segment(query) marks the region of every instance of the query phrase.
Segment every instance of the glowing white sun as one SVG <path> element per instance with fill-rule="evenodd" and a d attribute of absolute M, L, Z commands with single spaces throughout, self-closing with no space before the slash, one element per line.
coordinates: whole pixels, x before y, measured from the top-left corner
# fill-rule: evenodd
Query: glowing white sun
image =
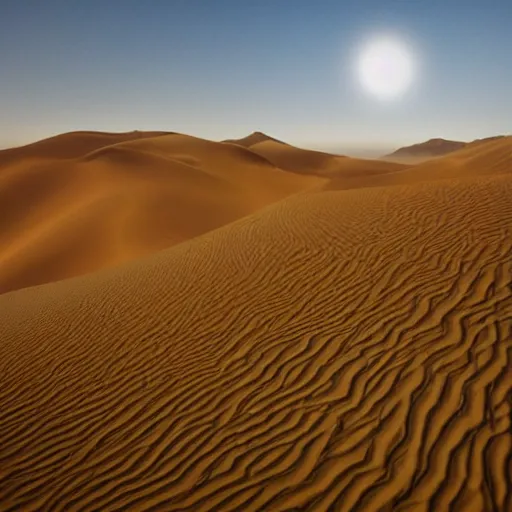
<path fill-rule="evenodd" d="M 413 58 L 405 44 L 396 39 L 388 37 L 371 40 L 362 50 L 358 62 L 358 74 L 360 82 L 366 91 L 382 99 L 392 99 L 401 96 L 410 86 L 414 77 L 414 71 Z"/>

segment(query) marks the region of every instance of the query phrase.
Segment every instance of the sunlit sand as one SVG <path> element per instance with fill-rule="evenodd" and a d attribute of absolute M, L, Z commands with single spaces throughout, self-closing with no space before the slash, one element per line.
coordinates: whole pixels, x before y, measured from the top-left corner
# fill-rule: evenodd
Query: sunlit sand
<path fill-rule="evenodd" d="M 107 511 L 233 511 L 350 510 L 381 511 L 512 510 L 511 478 L 512 470 L 512 136 L 478 142 L 416 165 L 345 157 L 300 149 L 257 132 L 239 141 L 214 142 L 181 134 L 146 132 L 107 134 L 79 132 L 0 152 L 0 505 L 2 511 L 90 510 Z"/>

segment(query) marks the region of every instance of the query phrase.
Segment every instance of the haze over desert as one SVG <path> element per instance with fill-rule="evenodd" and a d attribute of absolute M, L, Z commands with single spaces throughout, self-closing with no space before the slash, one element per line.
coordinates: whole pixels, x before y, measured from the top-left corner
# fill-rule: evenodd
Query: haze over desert
<path fill-rule="evenodd" d="M 0 58 L 7 75 L 0 103 L 7 115 L 0 122 L 0 175 L 0 511 L 233 511 L 417 511 L 512 512 L 512 102 L 501 84 L 512 78 L 512 70 L 502 67 L 512 45 L 506 1 L 463 11 L 451 0 L 433 8 L 399 3 L 344 6 L 335 2 L 296 2 L 294 9 L 269 2 L 243 6 L 232 1 L 142 4 L 128 1 L 120 10 L 94 2 L 54 6 L 8 0 L 0 10 L 0 37 L 12 44 Z M 355 157 L 364 146 L 380 158 Z M 337 73 L 338 101 L 329 81 Z M 466 47 L 474 50 L 470 63 L 462 59 Z M 335 56 L 341 69 L 331 73 Z"/>

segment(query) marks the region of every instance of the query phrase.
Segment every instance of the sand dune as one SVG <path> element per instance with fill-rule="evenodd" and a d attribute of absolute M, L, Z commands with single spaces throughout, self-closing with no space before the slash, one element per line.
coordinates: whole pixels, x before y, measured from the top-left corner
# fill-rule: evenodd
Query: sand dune
<path fill-rule="evenodd" d="M 286 172 L 280 167 L 252 149 L 232 144 L 219 143 L 186 135 L 176 135 L 133 141 L 122 144 L 126 147 L 149 152 L 183 162 L 191 166 L 199 167 L 210 173 L 223 179 L 227 179 L 244 187 L 248 184 L 245 179 L 254 179 L 260 183 L 259 188 L 263 185 L 269 196 L 278 197 L 282 190 L 288 191 L 301 189 L 302 185 L 294 185 L 290 188 L 290 182 L 309 185 L 318 182 L 307 177 L 303 178 L 295 177 Z"/>
<path fill-rule="evenodd" d="M 441 138 L 434 138 L 427 141 L 409 146 L 403 147 L 386 156 L 385 158 L 401 160 L 399 159 L 411 159 L 409 158 L 426 159 L 443 156 L 463 148 L 466 146 L 466 142 L 449 140 Z"/>
<path fill-rule="evenodd" d="M 512 180 L 508 139 L 438 160 L 441 169 L 427 166 L 374 175 L 377 186 L 338 191 L 305 192 L 285 199 L 230 224 L 140 260 L 84 276 L 0 295 L 0 509 L 7 511 L 81 510 L 228 511 L 353 510 L 376 511 L 512 510 Z M 125 151 L 151 152 L 153 158 L 170 158 L 188 143 L 195 147 L 192 157 L 204 161 L 204 146 L 170 137 L 124 143 L 101 158 L 127 157 Z M 219 150 L 205 172 L 212 179 L 222 177 L 224 152 Z M 269 165 L 243 153 L 260 170 Z M 97 161 L 89 155 L 80 165 Z"/>
<path fill-rule="evenodd" d="M 434 162 L 426 162 L 406 172 L 415 174 L 417 178 L 426 179 L 438 179 L 450 177 L 457 177 L 480 176 L 490 174 L 510 173 L 512 162 L 512 137 L 501 137 L 484 142 L 480 141 L 474 144 L 469 144 L 464 148 Z"/>
<path fill-rule="evenodd" d="M 249 148 L 255 144 L 267 141 L 272 141 L 280 144 L 287 145 L 285 142 L 281 141 L 270 136 L 262 132 L 256 131 L 247 136 L 240 139 L 230 139 L 222 141 L 228 143 L 239 145 L 244 147 Z"/>
<path fill-rule="evenodd" d="M 267 138 L 266 142 L 256 142 L 249 148 L 238 145 L 219 143 L 175 133 L 152 136 L 152 132 L 138 132 L 134 134 L 75 133 L 49 139 L 15 150 L 18 156 L 9 160 L 0 173 L 0 293 L 80 275 L 128 261 L 182 242 L 255 212 L 267 205 L 304 190 L 326 186 L 328 182 L 337 188 L 351 188 L 373 182 L 373 176 L 404 170 L 405 166 L 387 162 L 354 159 L 301 149 Z"/>
<path fill-rule="evenodd" d="M 79 157 L 99 148 L 125 141 L 158 136 L 168 134 L 168 132 L 151 132 L 137 131 L 121 133 L 89 132 L 72 132 L 59 135 L 17 148 L 8 149 L 0 151 L 0 166 L 24 159 L 67 159 Z"/>
<path fill-rule="evenodd" d="M 422 143 L 400 148 L 394 152 L 383 157 L 384 160 L 415 164 L 423 162 L 427 160 L 441 157 L 465 148 L 474 147 L 503 138 L 505 136 L 495 136 L 476 140 L 471 142 L 467 142 L 448 140 L 440 138 L 434 138 Z"/>
<path fill-rule="evenodd" d="M 322 152 L 303 149 L 299 148 L 273 140 L 265 140 L 251 145 L 250 150 L 264 157 L 278 167 L 294 173 L 317 176 L 336 180 L 341 182 L 355 178 L 366 180 L 370 176 L 395 172 L 403 170 L 411 166 L 393 162 L 355 158 L 330 154 Z"/>
<path fill-rule="evenodd" d="M 52 508 L 209 510 L 212 505 L 224 510 L 284 510 L 293 507 L 379 509 L 379 503 L 400 511 L 413 503 L 417 508 L 477 505 L 505 511 L 511 502 L 507 479 L 510 454 L 511 323 L 510 138 L 463 150 L 436 162 L 404 170 L 387 166 L 368 171 L 366 161 L 343 160 L 329 186 L 334 188 L 353 179 L 364 187 L 357 165 L 368 172 L 364 179 L 383 189 L 309 193 L 138 263 L 73 280 L 5 295 L 0 301 L 4 322 L 0 331 L 3 370 L 1 434 L 7 441 L 2 457 L 0 501 L 7 509 L 40 510 Z M 35 191 L 31 201 L 47 221 L 9 251 L 25 279 L 41 275 L 40 261 L 46 261 L 46 281 L 100 268 L 90 261 L 112 258 L 112 233 L 118 232 L 120 211 L 129 220 L 130 235 L 147 236 L 132 246 L 150 247 L 148 228 L 170 203 L 177 215 L 188 207 L 169 195 L 177 187 L 214 192 L 198 198 L 192 209 L 200 223 L 220 206 L 197 210 L 215 196 L 224 205 L 231 151 L 208 141 L 175 135 L 108 146 L 82 156 L 70 173 L 68 164 L 12 167 L 0 179 L 6 191 Z M 263 195 L 289 193 L 293 187 L 268 160 L 243 149 L 236 157 L 247 162 L 229 185 L 242 185 L 248 177 L 276 180 Z M 9 234 L 19 213 L 14 200 L 8 203 L 1 235 Z M 248 212 L 239 211 L 215 225 L 226 224 Z M 119 183 L 126 187 L 126 198 L 105 193 L 119 190 Z M 79 396 L 89 397 L 83 407 L 73 408 Z M 50 388 L 52 401 L 37 407 Z M 33 255 L 22 266 L 18 252 Z M 30 240 L 46 241 L 29 252 Z M 27 438 L 19 433 L 31 424 Z"/>
<path fill-rule="evenodd" d="M 281 168 L 295 173 L 319 175 L 337 169 L 340 161 L 347 157 L 333 155 L 326 153 L 302 149 L 270 140 L 268 140 L 249 146 L 252 151 L 264 157 L 275 165 Z"/>
<path fill-rule="evenodd" d="M 160 135 L 103 146 L 74 159 L 48 158 L 57 147 L 55 141 L 32 145 L 15 160 L 0 172 L 0 293 L 83 274 L 139 257 L 184 241 L 240 218 L 289 195 L 320 184 L 322 180 L 286 173 L 247 149 L 180 135 Z M 72 148 L 59 152 L 61 156 L 83 151 L 90 142 L 87 135 L 87 145 L 79 136 L 73 136 Z M 26 160 L 26 155 L 34 155 L 34 147 L 47 151 L 44 158 Z M 101 134 L 92 138 L 96 145 L 101 140 L 115 140 Z M 72 137 L 66 135 L 59 139 L 60 144 Z"/>
<path fill-rule="evenodd" d="M 356 175 L 349 179 L 334 179 L 325 184 L 323 188 L 329 190 L 351 189 L 365 187 L 382 187 L 418 183 L 427 181 L 504 174 L 510 174 L 512 167 L 512 137 L 502 137 L 475 144 L 471 144 L 458 151 L 452 153 L 444 157 L 427 161 L 417 165 L 411 166 L 404 165 L 401 169 L 395 169 L 390 168 L 390 172 L 381 172 L 373 174 L 369 179 L 362 174 Z"/>
<path fill-rule="evenodd" d="M 245 147 L 263 157 L 274 165 L 282 169 L 296 173 L 304 174 L 321 175 L 327 174 L 338 169 L 340 162 L 347 158 L 322 152 L 304 149 L 296 147 L 271 137 L 261 132 L 254 132 L 249 135 L 241 139 L 235 139 L 223 141 Z"/>

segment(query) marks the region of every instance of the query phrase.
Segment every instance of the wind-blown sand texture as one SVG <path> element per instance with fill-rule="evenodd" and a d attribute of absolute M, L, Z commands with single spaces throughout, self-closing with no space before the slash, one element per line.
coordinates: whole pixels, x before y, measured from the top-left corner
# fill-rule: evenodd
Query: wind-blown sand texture
<path fill-rule="evenodd" d="M 4 511 L 113 510 L 156 511 L 288 511 L 297 510 L 428 511 L 511 511 L 512 503 L 512 138 L 505 138 L 475 151 L 463 149 L 428 165 L 372 174 L 347 184 L 342 173 L 310 190 L 279 200 L 222 227 L 131 262 L 70 279 L 0 295 L 0 509 Z M 150 139 L 152 159 L 167 145 L 165 136 Z M 149 148 L 143 140 L 126 143 L 131 152 L 136 144 Z M 268 169 L 259 159 L 254 173 Z M 211 165 L 212 173 L 222 172 L 220 163 Z"/>

